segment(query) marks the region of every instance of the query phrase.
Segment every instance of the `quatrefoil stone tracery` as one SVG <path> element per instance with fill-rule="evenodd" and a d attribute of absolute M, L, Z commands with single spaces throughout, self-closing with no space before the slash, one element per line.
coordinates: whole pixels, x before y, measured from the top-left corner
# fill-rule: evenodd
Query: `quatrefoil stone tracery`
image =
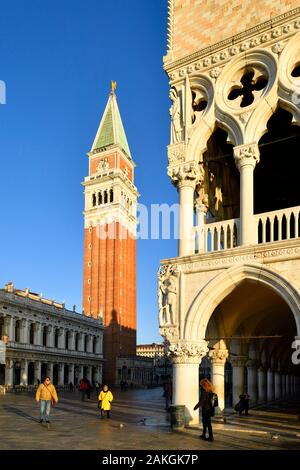
<path fill-rule="evenodd" d="M 228 99 L 231 101 L 235 101 L 239 100 L 239 106 L 243 108 L 248 106 L 252 104 L 258 95 L 262 93 L 266 86 L 268 82 L 267 78 L 260 71 L 252 68 L 248 68 L 244 70 L 239 82 L 237 81 L 231 88 L 228 95 Z"/>

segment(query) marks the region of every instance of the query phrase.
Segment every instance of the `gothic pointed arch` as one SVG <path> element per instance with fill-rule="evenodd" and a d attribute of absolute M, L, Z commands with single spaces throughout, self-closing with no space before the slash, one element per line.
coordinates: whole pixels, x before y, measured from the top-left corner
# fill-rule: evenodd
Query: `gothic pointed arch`
<path fill-rule="evenodd" d="M 210 318 L 216 307 L 221 303 L 223 299 L 229 295 L 242 280 L 246 279 L 261 283 L 276 291 L 286 302 L 292 311 L 297 327 L 298 334 L 300 334 L 300 295 L 296 288 L 288 281 L 280 275 L 259 264 L 242 264 L 228 269 L 215 277 L 206 284 L 200 291 L 194 300 L 186 315 L 183 338 L 193 340 L 197 338 L 204 338 L 207 326 Z"/>

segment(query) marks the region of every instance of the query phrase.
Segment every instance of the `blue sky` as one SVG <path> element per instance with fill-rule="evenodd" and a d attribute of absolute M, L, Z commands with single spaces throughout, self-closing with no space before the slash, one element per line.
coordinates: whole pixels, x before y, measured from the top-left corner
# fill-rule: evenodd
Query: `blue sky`
<path fill-rule="evenodd" d="M 168 81 L 162 67 L 162 58 L 166 50 L 167 0 L 116 0 L 112 2 L 100 0 L 12 0 L 2 3 L 0 19 L 0 79 L 7 84 L 7 104 L 0 106 L 0 144 L 1 170 L 0 201 L 2 226 L 0 233 L 0 286 L 11 280 L 19 288 L 27 288 L 59 301 L 65 300 L 70 309 L 75 303 L 81 310 L 83 258 L 83 188 L 81 184 L 88 171 L 88 160 L 85 153 L 90 149 L 108 97 L 111 78 L 118 83 L 117 98 L 132 155 L 137 165 L 135 182 L 141 195 L 139 202 L 148 205 L 152 203 L 173 203 L 177 201 L 177 195 L 166 174 L 167 158 L 166 148 L 169 138 L 169 114 Z M 160 259 L 176 255 L 177 243 L 173 240 L 139 240 L 137 244 L 137 300 L 138 342 L 160 341 L 157 317 L 157 270 Z"/>

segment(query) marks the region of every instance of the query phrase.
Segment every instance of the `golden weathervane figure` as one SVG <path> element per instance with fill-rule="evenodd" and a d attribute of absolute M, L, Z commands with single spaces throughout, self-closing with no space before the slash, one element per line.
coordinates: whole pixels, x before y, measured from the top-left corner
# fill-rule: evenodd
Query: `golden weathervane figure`
<path fill-rule="evenodd" d="M 117 86 L 117 82 L 112 80 L 111 83 L 111 93 L 114 94 L 115 92 L 115 90 Z"/>

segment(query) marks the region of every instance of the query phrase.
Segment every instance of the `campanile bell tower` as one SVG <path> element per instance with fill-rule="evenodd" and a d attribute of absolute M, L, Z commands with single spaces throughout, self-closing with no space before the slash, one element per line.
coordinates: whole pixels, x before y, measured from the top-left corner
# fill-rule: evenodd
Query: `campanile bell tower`
<path fill-rule="evenodd" d="M 135 355 L 136 351 L 136 209 L 138 193 L 134 183 L 134 165 L 118 107 L 115 91 L 116 83 L 112 82 L 110 95 L 90 152 L 87 154 L 89 159 L 89 175 L 83 182 L 85 198 L 84 223 L 84 260 L 83 305 L 85 315 L 103 319 L 104 329 L 104 357 L 106 361 L 104 367 L 104 381 L 110 384 L 115 383 L 116 367 L 116 358 L 120 355 Z"/>

